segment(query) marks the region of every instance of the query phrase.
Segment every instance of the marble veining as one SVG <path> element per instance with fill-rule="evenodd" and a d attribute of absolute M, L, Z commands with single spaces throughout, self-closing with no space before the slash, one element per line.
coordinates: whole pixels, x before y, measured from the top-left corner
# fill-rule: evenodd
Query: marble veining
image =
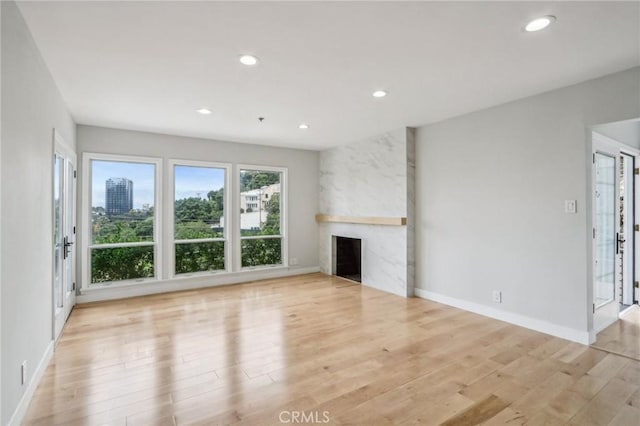
<path fill-rule="evenodd" d="M 402 128 L 364 141 L 323 151 L 320 156 L 320 179 L 319 212 L 331 215 L 358 216 L 408 217 L 408 225 L 403 227 L 372 225 L 333 223 L 319 224 L 320 265 L 322 272 L 330 274 L 332 269 L 332 235 L 362 239 L 362 284 L 405 297 L 413 294 L 415 262 L 413 236 L 413 216 L 415 192 L 415 146 L 412 129 Z"/>
<path fill-rule="evenodd" d="M 319 204 L 322 213 L 333 215 L 358 216 L 406 216 L 406 181 L 407 177 L 405 128 L 369 140 L 324 151 L 320 154 L 320 183 Z"/>

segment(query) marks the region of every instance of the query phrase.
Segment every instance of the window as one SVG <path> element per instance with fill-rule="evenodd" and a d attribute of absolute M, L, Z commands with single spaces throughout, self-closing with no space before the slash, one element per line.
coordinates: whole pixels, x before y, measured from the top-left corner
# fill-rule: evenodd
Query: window
<path fill-rule="evenodd" d="M 225 221 L 226 192 L 227 166 L 195 162 L 172 162 L 173 176 L 173 195 L 174 275 L 210 271 L 221 271 L 226 270 L 227 228 Z"/>
<path fill-rule="evenodd" d="M 286 200 L 287 169 L 266 166 L 234 166 L 230 164 L 187 160 L 167 160 L 167 176 L 163 174 L 163 160 L 159 158 L 85 153 L 83 161 L 83 180 L 82 285 L 84 289 L 113 284 L 133 284 L 215 273 L 240 272 L 244 269 L 287 265 Z M 232 179 L 232 168 L 238 174 Z"/>
<path fill-rule="evenodd" d="M 283 229 L 285 207 L 285 169 L 253 167 L 247 166 L 240 169 L 240 216 L 241 268 L 271 265 L 282 265 L 285 251 L 285 241 Z"/>
<path fill-rule="evenodd" d="M 89 261 L 82 262 L 89 269 L 85 275 L 89 278 L 88 283 L 93 284 L 117 281 L 150 279 L 158 276 L 157 246 L 158 200 L 157 182 L 160 171 L 160 164 L 157 159 L 128 158 L 90 154 L 85 159 L 85 169 L 89 174 L 90 186 L 87 191 L 89 207 L 85 214 L 90 215 L 89 226 L 85 233 L 90 241 L 87 245 Z"/>

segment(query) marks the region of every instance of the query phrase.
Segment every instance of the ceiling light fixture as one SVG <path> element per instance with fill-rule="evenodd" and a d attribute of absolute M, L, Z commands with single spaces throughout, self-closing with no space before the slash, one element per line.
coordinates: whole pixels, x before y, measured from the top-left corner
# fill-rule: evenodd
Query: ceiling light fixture
<path fill-rule="evenodd" d="M 250 66 L 255 66 L 258 62 L 258 58 L 252 55 L 242 55 L 239 60 L 243 65 Z"/>
<path fill-rule="evenodd" d="M 376 98 L 381 98 L 386 96 L 387 94 L 387 92 L 383 90 L 378 90 L 373 92 L 372 96 Z"/>
<path fill-rule="evenodd" d="M 556 17 L 551 15 L 547 15 L 533 20 L 528 23 L 524 29 L 528 32 L 532 32 L 539 31 L 547 27 L 555 21 Z"/>
<path fill-rule="evenodd" d="M 304 123 L 303 123 L 299 125 L 299 129 L 303 129 L 304 130 L 309 129 L 309 125 Z"/>
<path fill-rule="evenodd" d="M 199 113 L 199 114 L 206 115 L 208 115 L 212 113 L 212 111 L 206 108 L 201 108 L 195 111 Z"/>

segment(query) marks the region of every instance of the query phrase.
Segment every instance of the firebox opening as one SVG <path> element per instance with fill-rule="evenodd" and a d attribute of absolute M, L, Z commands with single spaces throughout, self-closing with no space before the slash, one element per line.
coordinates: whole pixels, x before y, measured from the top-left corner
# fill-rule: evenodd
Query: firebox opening
<path fill-rule="evenodd" d="M 341 277 L 357 282 L 361 282 L 361 239 L 336 236 L 334 236 L 334 274 Z"/>

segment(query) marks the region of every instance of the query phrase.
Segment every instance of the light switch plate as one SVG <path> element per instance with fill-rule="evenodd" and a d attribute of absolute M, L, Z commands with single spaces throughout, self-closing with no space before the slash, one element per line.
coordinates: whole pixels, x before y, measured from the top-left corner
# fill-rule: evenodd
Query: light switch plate
<path fill-rule="evenodd" d="M 568 213 L 573 214 L 577 213 L 577 200 L 565 200 L 565 213 Z"/>

